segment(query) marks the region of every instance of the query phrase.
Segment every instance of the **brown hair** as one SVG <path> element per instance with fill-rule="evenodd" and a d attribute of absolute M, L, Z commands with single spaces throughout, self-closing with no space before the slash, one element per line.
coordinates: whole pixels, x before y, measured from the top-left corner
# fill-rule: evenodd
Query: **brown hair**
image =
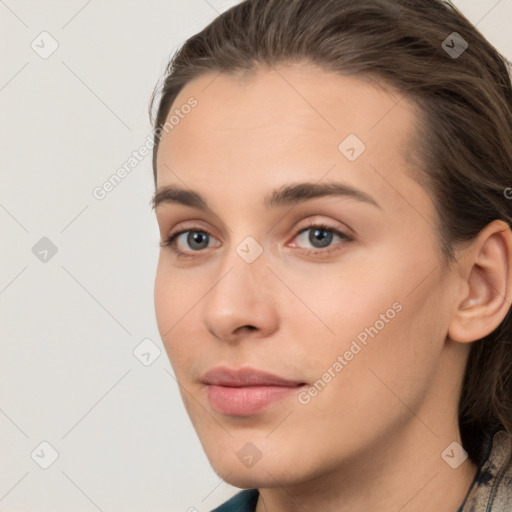
<path fill-rule="evenodd" d="M 414 153 L 418 169 L 416 179 L 431 191 L 437 214 L 436 221 L 444 260 L 449 264 L 454 263 L 454 248 L 471 240 L 492 220 L 501 219 L 510 224 L 512 219 L 512 202 L 505 197 L 504 189 L 512 180 L 512 89 L 509 63 L 452 4 L 438 0 L 246 0 L 226 11 L 200 32 L 188 39 L 168 64 L 160 93 L 155 124 L 153 167 L 155 187 L 157 183 L 156 157 L 163 126 L 177 95 L 188 82 L 206 72 L 254 71 L 259 66 L 302 61 L 314 63 L 329 71 L 372 79 L 389 86 L 407 96 L 419 110 Z M 473 462 L 479 461 L 483 436 L 501 427 L 512 433 L 512 318 L 510 309 L 505 319 L 495 331 L 472 345 L 462 385 L 459 407 L 459 423 L 463 444 Z M 458 33 L 469 45 L 461 55 L 450 55 L 448 49 L 454 46 Z M 150 118 L 157 93 L 158 85 L 150 100 Z"/>

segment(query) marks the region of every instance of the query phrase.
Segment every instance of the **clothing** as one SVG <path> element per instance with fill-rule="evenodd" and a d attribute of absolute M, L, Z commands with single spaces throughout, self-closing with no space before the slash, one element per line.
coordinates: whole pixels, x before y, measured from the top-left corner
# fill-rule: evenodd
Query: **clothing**
<path fill-rule="evenodd" d="M 512 437 L 504 430 L 499 430 L 485 439 L 482 446 L 482 456 L 472 483 L 462 504 L 456 512 L 512 512 Z M 259 494 L 258 489 L 250 489 L 239 492 L 232 498 L 211 512 L 255 512 Z"/>
<path fill-rule="evenodd" d="M 512 437 L 504 430 L 499 430 L 492 438 L 488 437 L 483 444 L 481 460 L 471 486 L 461 506 L 456 512 L 512 512 Z"/>
<path fill-rule="evenodd" d="M 210 512 L 255 512 L 259 493 L 257 489 L 251 489 L 249 490 L 244 490 L 238 493 L 232 498 L 217 508 Z"/>

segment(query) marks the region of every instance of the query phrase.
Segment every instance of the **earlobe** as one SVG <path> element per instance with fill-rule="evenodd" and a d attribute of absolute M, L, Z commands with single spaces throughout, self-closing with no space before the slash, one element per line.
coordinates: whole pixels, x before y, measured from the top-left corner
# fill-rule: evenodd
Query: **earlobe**
<path fill-rule="evenodd" d="M 470 248 L 457 264 L 461 266 L 461 278 L 465 280 L 464 297 L 458 297 L 455 312 L 448 330 L 448 336 L 451 340 L 459 342 L 471 342 L 482 338 L 494 331 L 502 322 L 511 306 L 512 284 L 512 233 L 508 224 L 500 220 L 495 220 L 486 226 L 472 243 Z"/>

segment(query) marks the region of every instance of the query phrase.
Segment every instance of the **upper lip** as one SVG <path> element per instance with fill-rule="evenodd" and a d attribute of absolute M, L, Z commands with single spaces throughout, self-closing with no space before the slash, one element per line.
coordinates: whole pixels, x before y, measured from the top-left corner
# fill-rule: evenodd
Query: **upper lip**
<path fill-rule="evenodd" d="M 201 381 L 205 384 L 234 387 L 261 386 L 268 385 L 291 387 L 295 387 L 305 384 L 302 381 L 286 379 L 270 373 L 248 367 L 237 369 L 230 369 L 226 367 L 215 367 L 205 373 Z"/>

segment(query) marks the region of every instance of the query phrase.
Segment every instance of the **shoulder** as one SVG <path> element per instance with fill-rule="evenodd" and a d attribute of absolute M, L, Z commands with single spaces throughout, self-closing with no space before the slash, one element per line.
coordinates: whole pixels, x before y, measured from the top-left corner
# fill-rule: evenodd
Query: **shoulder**
<path fill-rule="evenodd" d="M 477 475 L 468 495 L 462 512 L 469 512 L 483 510 L 491 512 L 507 512 L 512 510 L 512 435 L 505 430 L 498 430 L 492 437 L 486 446 L 484 461 L 479 467 Z"/>
<path fill-rule="evenodd" d="M 250 489 L 241 491 L 229 500 L 210 512 L 254 512 L 256 509 L 256 504 L 258 499 L 259 493 L 257 489 Z"/>

